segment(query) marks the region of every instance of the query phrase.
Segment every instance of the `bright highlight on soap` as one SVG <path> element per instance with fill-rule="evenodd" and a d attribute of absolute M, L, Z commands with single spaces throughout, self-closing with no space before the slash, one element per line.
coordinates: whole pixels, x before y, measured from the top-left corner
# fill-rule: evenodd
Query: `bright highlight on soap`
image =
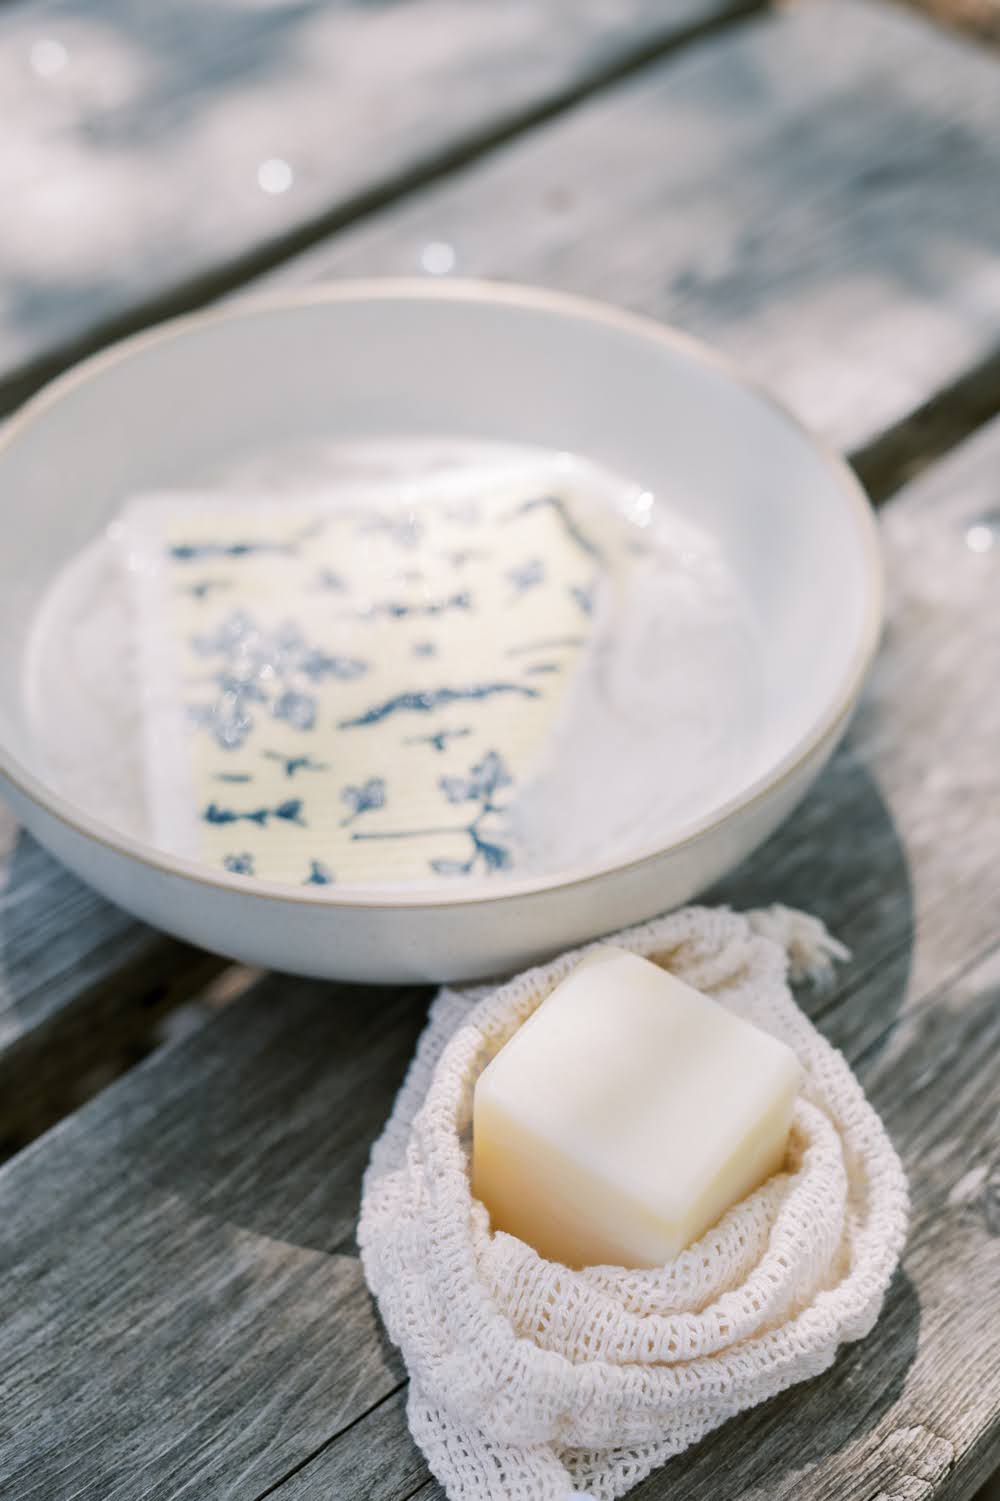
<path fill-rule="evenodd" d="M 492 1227 L 520 1237 L 546 1258 L 573 1267 L 606 1263 L 636 1268 L 661 1266 L 699 1238 L 729 1209 L 782 1168 L 802 1069 L 791 1049 L 645 959 L 610 946 L 597 949 L 557 987 L 484 1070 L 476 1085 L 474 1107 L 473 1191 L 489 1210 Z"/>

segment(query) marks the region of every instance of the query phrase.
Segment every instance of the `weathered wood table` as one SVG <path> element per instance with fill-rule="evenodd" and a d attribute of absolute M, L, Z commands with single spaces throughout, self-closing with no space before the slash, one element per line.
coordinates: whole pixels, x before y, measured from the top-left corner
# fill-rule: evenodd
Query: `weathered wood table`
<path fill-rule="evenodd" d="M 1000 417 L 1000 195 L 1000 58 L 885 0 L 809 0 L 777 10 L 746 0 L 258 0 L 8 0 L 0 6 L 0 403 L 4 412 L 76 356 L 165 314 L 259 285 L 388 272 L 490 274 L 584 291 L 669 319 L 726 348 L 850 455 L 880 504 L 891 612 L 880 660 L 845 746 L 789 825 L 712 896 L 742 907 L 779 900 L 816 911 L 854 951 L 834 990 L 802 1001 L 858 1071 L 903 1154 L 914 1192 L 913 1233 L 881 1323 L 827 1374 L 734 1422 L 637 1488 L 636 1497 L 923 1501 L 970 1496 L 1000 1461 Z M 360 1173 L 420 1030 L 427 994 L 312 984 L 238 970 L 133 923 L 67 875 L 8 819 L 0 827 L 0 1263 L 0 1495 L 7 1501 L 403 1501 L 441 1496 L 406 1433 L 404 1374 L 365 1293 L 353 1240 Z"/>

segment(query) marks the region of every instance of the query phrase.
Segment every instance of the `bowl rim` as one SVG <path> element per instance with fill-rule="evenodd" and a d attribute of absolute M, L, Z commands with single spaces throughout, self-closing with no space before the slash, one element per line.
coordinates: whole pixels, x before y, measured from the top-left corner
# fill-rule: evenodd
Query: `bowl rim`
<path fill-rule="evenodd" d="M 0 742 L 0 775 L 26 799 L 82 836 L 161 874 L 255 900 L 308 907 L 378 910 L 452 909 L 500 903 L 579 887 L 631 872 L 678 852 L 730 819 L 758 805 L 790 780 L 847 722 L 875 655 L 882 629 L 884 580 L 875 512 L 860 482 L 845 460 L 754 378 L 747 376 L 725 355 L 692 336 L 652 318 L 587 297 L 525 285 L 471 278 L 434 281 L 417 276 L 352 279 L 244 296 L 232 303 L 182 315 L 123 339 L 70 367 L 31 396 L 9 419 L 0 435 L 0 461 L 24 431 L 76 388 L 136 354 L 212 325 L 239 321 L 258 314 L 338 302 L 411 300 L 489 303 L 598 323 L 679 353 L 735 383 L 803 437 L 840 488 L 861 549 L 865 588 L 862 628 L 844 674 L 827 707 L 781 757 L 740 792 L 679 829 L 675 837 L 657 841 L 621 858 L 576 864 L 555 874 L 505 880 L 499 889 L 411 890 L 404 885 L 304 887 L 242 877 L 160 849 L 91 815 L 45 783 Z"/>

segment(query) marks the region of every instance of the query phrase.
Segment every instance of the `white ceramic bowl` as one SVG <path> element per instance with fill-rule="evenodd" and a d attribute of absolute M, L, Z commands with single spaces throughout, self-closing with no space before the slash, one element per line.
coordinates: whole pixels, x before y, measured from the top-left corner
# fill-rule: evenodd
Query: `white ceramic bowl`
<path fill-rule="evenodd" d="M 560 295 L 498 285 L 418 282 L 350 283 L 252 302 L 175 322 L 92 359 L 51 385 L 9 424 L 0 445 L 5 531 L 0 574 L 0 765 L 7 794 L 23 822 L 65 863 L 113 900 L 164 930 L 250 963 L 312 975 L 378 981 L 454 979 L 503 971 L 655 914 L 689 898 L 748 854 L 793 809 L 846 726 L 878 639 L 881 593 L 877 537 L 869 507 L 850 471 L 775 404 L 697 343 L 640 318 Z M 46 782 L 25 709 L 24 658 L 37 602 L 65 564 L 102 530 L 131 492 L 182 486 L 195 474 L 256 449 L 299 439 L 372 437 L 403 434 L 510 440 L 580 453 L 663 494 L 718 539 L 763 624 L 767 682 L 764 745 L 745 786 L 669 841 L 545 877 L 507 880 L 493 890 L 399 892 L 284 886 L 247 880 L 172 856 L 93 817 Z"/>

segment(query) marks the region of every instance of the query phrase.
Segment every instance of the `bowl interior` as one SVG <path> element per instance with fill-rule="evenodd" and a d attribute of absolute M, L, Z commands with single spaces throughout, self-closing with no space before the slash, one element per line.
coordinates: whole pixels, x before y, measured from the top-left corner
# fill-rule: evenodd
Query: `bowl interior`
<path fill-rule="evenodd" d="M 0 659 L 0 747 L 9 766 L 44 776 L 25 703 L 25 659 L 37 604 L 60 571 L 108 525 L 126 498 L 139 491 L 195 485 L 206 475 L 289 443 L 406 435 L 526 443 L 580 454 L 638 482 L 718 542 L 750 601 L 764 640 L 762 729 L 746 759 L 744 787 L 759 780 L 802 745 L 835 710 L 847 708 L 872 628 L 874 587 L 869 523 L 839 468 L 778 407 L 739 382 L 697 348 L 628 318 L 552 297 L 471 287 L 406 285 L 342 288 L 300 300 L 268 302 L 181 324 L 81 368 L 33 404 L 0 445 L 0 488 L 7 518 L 0 572 L 0 626 L 7 649 Z"/>

